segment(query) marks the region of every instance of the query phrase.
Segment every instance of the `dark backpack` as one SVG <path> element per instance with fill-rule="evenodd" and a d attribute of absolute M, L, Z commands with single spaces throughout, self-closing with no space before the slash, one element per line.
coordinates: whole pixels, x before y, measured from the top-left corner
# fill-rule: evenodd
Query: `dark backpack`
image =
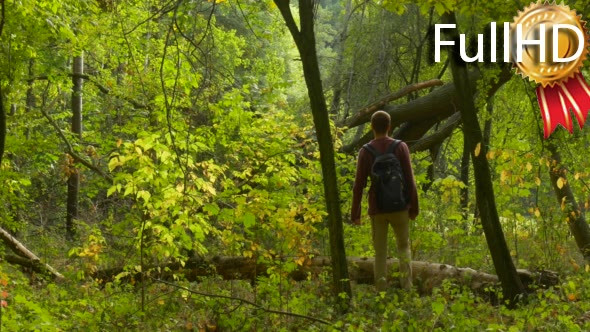
<path fill-rule="evenodd" d="M 371 178 L 376 194 L 378 208 L 380 212 L 391 212 L 405 210 L 407 206 L 408 201 L 406 190 L 405 179 L 401 165 L 399 160 L 394 153 L 395 149 L 402 142 L 399 140 L 395 140 L 388 147 L 384 154 L 379 153 L 374 147 L 369 144 L 362 146 L 374 156 L 374 161 L 371 170 Z"/>

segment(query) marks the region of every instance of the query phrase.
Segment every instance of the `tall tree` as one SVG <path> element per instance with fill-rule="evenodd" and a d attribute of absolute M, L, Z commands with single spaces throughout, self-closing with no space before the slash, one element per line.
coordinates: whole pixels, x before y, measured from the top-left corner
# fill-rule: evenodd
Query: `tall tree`
<path fill-rule="evenodd" d="M 328 220 L 333 276 L 333 289 L 337 299 L 341 299 L 340 294 L 345 292 L 348 296 L 346 301 L 340 301 L 340 309 L 345 309 L 351 294 L 350 284 L 348 278 L 348 270 L 344 245 L 342 218 L 334 157 L 334 150 L 327 107 L 324 95 L 318 62 L 314 29 L 314 12 L 317 1 L 311 0 L 299 0 L 299 8 L 300 28 L 298 28 L 292 15 L 289 0 L 274 0 L 292 36 L 300 54 L 312 112 L 314 124 L 319 146 L 323 178 L 324 193 L 328 214 Z"/>
<path fill-rule="evenodd" d="M 577 202 L 572 189 L 566 177 L 567 171 L 562 162 L 561 155 L 552 139 L 550 139 L 546 144 L 551 156 L 551 160 L 549 172 L 551 182 L 558 202 L 561 206 L 566 216 L 568 225 L 577 245 L 587 262 L 590 262 L 590 228 L 586 220 L 584 212 Z"/>
<path fill-rule="evenodd" d="M 6 112 L 4 106 L 4 96 L 2 88 L 2 80 L 0 80 L 0 166 L 2 161 L 5 147 L 6 131 Z M 4 26 L 5 22 L 5 0 L 0 0 L 0 10 L 1 14 L 0 25 L 0 41 L 1 39 Z"/>
<path fill-rule="evenodd" d="M 2 87 L 0 82 L 0 165 L 2 161 L 5 148 L 6 130 L 6 114 L 4 106 L 4 97 Z"/>
<path fill-rule="evenodd" d="M 475 177 L 476 201 L 486 239 L 492 258 L 496 272 L 500 280 L 505 298 L 512 304 L 518 300 L 518 296 L 524 293 L 524 288 L 512 260 L 499 219 L 495 199 L 489 164 L 486 155 L 487 148 L 483 143 L 483 135 L 478 121 L 475 104 L 473 98 L 472 86 L 469 80 L 466 63 L 461 60 L 458 50 L 459 37 L 455 29 L 448 29 L 450 39 L 455 41 L 457 47 L 449 49 L 450 62 L 453 79 L 459 98 L 459 108 L 463 124 L 462 128 L 465 142 L 465 148 L 470 151 Z M 454 12 L 443 14 L 442 23 L 457 24 Z"/>
<path fill-rule="evenodd" d="M 35 80 L 29 79 L 27 87 L 26 96 L 26 111 L 31 112 L 35 107 L 35 96 L 33 86 Z M 34 72 L 34 68 L 35 62 L 32 57 L 29 61 L 28 73 L 29 77 L 33 78 Z M 25 135 L 27 139 L 30 139 L 31 130 L 29 126 L 25 130 Z"/>
<path fill-rule="evenodd" d="M 460 198 L 460 204 L 462 212 L 463 219 L 468 219 L 469 188 L 470 158 L 470 150 L 466 140 L 464 140 L 462 156 L 461 161 L 460 178 L 464 185 L 461 189 Z"/>
<path fill-rule="evenodd" d="M 84 65 L 83 54 L 79 54 L 81 55 L 74 57 L 72 69 L 73 69 L 73 79 L 72 77 L 73 87 L 71 101 L 72 114 L 71 127 L 71 131 L 76 135 L 78 139 L 82 139 L 82 97 L 83 77 L 82 79 Z M 68 179 L 67 186 L 68 190 L 67 195 L 66 233 L 69 238 L 73 238 L 75 232 L 74 225 L 74 221 L 78 216 L 78 198 L 80 183 L 80 175 L 78 169 L 74 168 Z"/>

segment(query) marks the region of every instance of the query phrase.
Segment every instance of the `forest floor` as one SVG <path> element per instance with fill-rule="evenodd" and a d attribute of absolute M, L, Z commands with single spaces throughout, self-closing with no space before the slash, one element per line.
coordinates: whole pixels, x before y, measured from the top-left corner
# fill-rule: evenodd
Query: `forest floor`
<path fill-rule="evenodd" d="M 32 330 L 41 331 L 112 331 L 135 330 L 158 331 L 335 331 L 339 330 L 354 331 L 484 331 L 581 331 L 590 329 L 590 272 L 588 268 L 564 275 L 557 286 L 531 291 L 516 308 L 510 309 L 498 301 L 499 289 L 491 285 L 484 293 L 478 293 L 449 279 L 427 294 L 401 290 L 394 284 L 385 292 L 377 293 L 372 285 L 353 283 L 353 295 L 348 313 L 342 314 L 336 311 L 330 288 L 330 274 L 326 271 L 302 281 L 295 281 L 279 273 L 261 277 L 254 283 L 243 280 L 224 280 L 220 277 L 202 277 L 196 282 L 183 281 L 182 274 L 165 283 L 149 276 L 142 282 L 132 277 L 108 281 L 86 277 L 86 273 L 97 267 L 88 265 L 88 259 L 69 264 L 62 262 L 56 266 L 67 278 L 63 281 L 53 281 L 42 275 L 27 272 L 7 263 L 0 264 L 0 284 L 2 288 L 1 325 L 8 331 Z"/>

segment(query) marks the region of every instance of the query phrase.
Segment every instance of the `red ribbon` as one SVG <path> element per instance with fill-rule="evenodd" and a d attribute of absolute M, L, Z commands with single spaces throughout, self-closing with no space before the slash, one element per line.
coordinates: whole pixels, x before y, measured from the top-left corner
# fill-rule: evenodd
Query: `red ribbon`
<path fill-rule="evenodd" d="M 590 88 L 581 73 L 577 73 L 574 77 L 568 79 L 567 82 L 558 82 L 552 87 L 546 87 L 538 86 L 536 92 L 544 124 L 544 138 L 548 138 L 558 125 L 561 125 L 571 133 L 573 133 L 573 125 L 569 110 L 572 109 L 581 130 L 590 109 Z"/>

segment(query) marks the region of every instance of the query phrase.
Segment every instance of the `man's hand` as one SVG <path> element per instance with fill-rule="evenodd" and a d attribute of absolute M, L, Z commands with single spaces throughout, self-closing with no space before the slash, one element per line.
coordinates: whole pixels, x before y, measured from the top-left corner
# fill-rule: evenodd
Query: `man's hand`
<path fill-rule="evenodd" d="M 351 224 L 355 226 L 359 226 L 361 225 L 360 218 L 356 219 L 351 220 Z"/>

